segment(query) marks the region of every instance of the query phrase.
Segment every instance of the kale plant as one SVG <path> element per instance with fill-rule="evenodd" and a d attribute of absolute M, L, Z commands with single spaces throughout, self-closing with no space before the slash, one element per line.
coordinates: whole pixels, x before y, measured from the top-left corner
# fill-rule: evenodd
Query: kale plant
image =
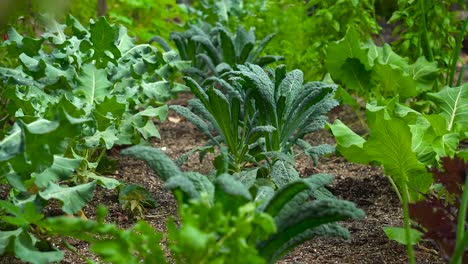
<path fill-rule="evenodd" d="M 219 23 L 214 27 L 206 23 L 201 26 L 192 25 L 189 29 L 183 32 L 172 32 L 170 38 L 175 44 L 182 60 L 192 62 L 192 67 L 184 72 L 194 78 L 202 80 L 210 76 L 217 76 L 222 73 L 236 68 L 237 64 L 253 63 L 262 67 L 272 63 L 283 59 L 283 57 L 270 55 L 261 56 L 263 51 L 273 37 L 273 34 L 267 35 L 257 46 L 254 27 L 247 31 L 240 25 L 235 33 L 231 33 L 228 28 Z M 160 37 L 156 35 L 150 42 L 155 41 L 159 43 L 166 51 L 170 51 L 170 46 Z"/>
<path fill-rule="evenodd" d="M 186 232 L 186 235 L 198 236 L 196 245 L 192 240 L 191 236 L 184 236 L 180 233 L 177 240 L 176 253 L 184 254 L 188 245 L 192 248 L 195 258 L 220 257 L 230 263 L 228 255 L 243 252 L 238 249 L 240 241 L 243 248 L 254 246 L 259 255 L 268 263 L 273 263 L 286 253 L 306 241 L 319 236 L 333 236 L 345 238 L 349 237 L 349 232 L 336 222 L 354 218 L 362 218 L 365 214 L 351 202 L 337 199 L 324 187 L 332 182 L 333 176 L 324 174 L 312 175 L 305 179 L 298 179 L 285 184 L 276 191 L 269 185 L 253 184 L 248 187 L 227 173 L 222 173 L 211 181 L 207 176 L 194 172 L 183 172 L 161 151 L 155 148 L 140 146 L 136 146 L 125 150 L 122 154 L 132 156 L 145 161 L 165 183 L 165 188 L 172 190 L 179 201 L 180 207 L 187 208 L 190 213 L 204 214 L 205 209 L 198 210 L 191 200 L 201 200 L 211 211 L 218 212 L 208 218 L 216 222 L 210 224 L 202 223 L 194 219 L 187 223 L 182 222 L 179 231 L 173 227 L 171 232 Z M 230 218 L 225 216 L 233 217 L 227 222 L 233 224 L 236 228 L 229 232 L 217 231 L 224 233 L 216 235 L 212 233 L 211 228 L 217 230 L 215 225 L 223 223 Z M 248 211 L 256 213 L 250 216 L 254 218 L 255 226 L 242 225 L 243 217 Z M 272 229 L 268 219 L 264 214 L 271 216 L 275 220 L 276 230 Z M 247 208 L 255 209 L 254 201 L 261 204 L 256 210 L 251 211 Z M 242 234 L 242 241 L 234 237 Z M 248 254 L 254 254 L 255 250 L 250 249 Z M 216 250 L 218 254 L 212 254 L 211 250 Z M 256 258 L 252 259 L 259 263 L 263 263 Z M 226 247 L 232 250 L 221 250 Z M 208 253 L 202 252 L 208 249 Z"/>
<path fill-rule="evenodd" d="M 67 115 L 76 119 L 85 119 L 79 130 L 80 134 L 72 140 L 63 155 L 68 158 L 77 160 L 81 163 L 77 170 L 75 183 L 87 182 L 90 178 L 97 179 L 108 188 L 116 187 L 116 182 L 97 175 L 98 164 L 104 159 L 106 151 L 116 144 L 135 144 L 153 137 L 159 137 L 159 133 L 153 122 L 153 118 L 164 120 L 167 114 L 167 107 L 163 103 L 176 92 L 186 88 L 171 81 L 178 67 L 184 67 L 182 62 L 174 61 L 175 53 L 161 53 L 148 44 L 136 45 L 133 39 L 128 36 L 125 28 L 109 25 L 103 17 L 86 28 L 70 15 L 64 25 L 48 19 L 45 32 L 38 38 L 22 37 L 12 27 L 8 33 L 8 39 L 5 43 L 11 56 L 18 55 L 21 65 L 16 68 L 0 68 L 0 78 L 7 88 L 6 97 L 9 101 L 8 114 L 28 124 L 38 119 L 54 120 L 58 109 L 63 108 Z"/>
<path fill-rule="evenodd" d="M 218 78 L 211 78 L 205 81 L 205 85 L 212 84 L 206 89 L 199 85 L 192 79 L 186 77 L 186 83 L 190 88 L 197 99 L 189 101 L 188 107 L 178 106 L 170 107 L 196 125 L 209 139 L 205 148 L 226 146 L 228 154 L 229 171 L 240 172 L 251 164 L 261 165 L 266 161 L 268 171 L 275 166 L 276 161 L 293 163 L 293 145 L 301 146 L 305 154 L 310 155 L 316 163 L 320 155 L 333 152 L 334 148 L 329 145 L 312 146 L 302 139 L 305 135 L 323 128 L 327 120 L 325 114 L 338 104 L 333 98 L 335 85 L 318 82 L 304 83 L 302 72 L 298 70 L 287 72 L 284 66 L 277 67 L 275 71 L 265 72 L 260 66 L 252 64 L 238 65 L 238 71 L 232 71 L 224 76 L 232 76 L 228 81 Z M 275 185 L 282 186 L 279 181 Z"/>

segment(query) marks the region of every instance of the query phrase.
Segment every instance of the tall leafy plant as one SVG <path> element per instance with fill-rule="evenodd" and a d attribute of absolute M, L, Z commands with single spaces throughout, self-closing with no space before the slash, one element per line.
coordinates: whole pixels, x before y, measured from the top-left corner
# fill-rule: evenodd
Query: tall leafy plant
<path fill-rule="evenodd" d="M 415 97 L 434 90 L 436 86 L 436 82 L 439 72 L 436 62 L 429 62 L 423 57 L 419 57 L 416 62 L 412 63 L 406 58 L 399 55 L 393 51 L 390 45 L 386 44 L 382 47 L 377 46 L 370 40 L 366 42 L 361 41 L 357 30 L 352 28 L 347 31 L 345 37 L 339 41 L 329 44 L 327 54 L 326 67 L 333 80 L 340 84 L 345 88 L 347 92 L 363 97 L 368 101 L 375 99 L 386 98 L 392 98 L 398 95 L 402 101 Z"/>
<path fill-rule="evenodd" d="M 255 34 L 255 29 L 251 28 L 247 31 L 241 26 L 237 27 L 237 32 L 233 33 L 227 28 L 221 24 L 218 24 L 214 27 L 206 23 L 201 26 L 191 25 L 189 29 L 181 33 L 176 31 L 171 33 L 170 39 L 174 42 L 178 50 L 181 59 L 192 62 L 192 68 L 185 72 L 195 78 L 202 80 L 210 76 L 217 76 L 224 72 L 235 69 L 237 64 L 253 63 L 263 67 L 269 64 L 283 59 L 283 57 L 270 55 L 261 56 L 263 51 L 273 37 L 273 33 L 267 36 L 257 44 Z M 171 49 L 162 37 L 156 36 L 149 42 L 156 41 L 167 51 Z"/>
<path fill-rule="evenodd" d="M 330 42 L 343 38 L 350 27 L 359 28 L 359 36 L 366 39 L 373 34 L 378 35 L 380 28 L 375 18 L 373 0 L 360 1 L 338 0 L 328 0 L 324 1 L 318 0 L 303 1 L 287 0 L 266 0 L 262 1 L 250 0 L 243 0 L 243 7 L 248 10 L 254 10 L 252 15 L 245 16 L 242 24 L 256 27 L 257 34 L 262 37 L 273 32 L 277 35 L 276 40 L 266 48 L 266 53 L 277 52 L 285 57 L 285 63 L 293 68 L 301 69 L 304 73 L 306 80 L 313 80 L 322 79 L 326 72 L 325 64 L 327 55 L 327 49 Z"/>
<path fill-rule="evenodd" d="M 422 195 L 428 192 L 433 182 L 431 176 L 426 170 L 426 166 L 437 166 L 441 157 L 452 156 L 459 151 L 458 146 L 460 141 L 467 138 L 466 116 L 467 111 L 466 98 L 468 90 L 466 85 L 453 88 L 446 87 L 437 94 L 431 94 L 440 106 L 440 113 L 425 115 L 397 103 L 398 99 L 394 98 L 387 104 L 367 104 L 367 112 L 370 134 L 367 140 L 354 133 L 339 120 L 335 121 L 330 127 L 337 141 L 337 150 L 350 161 L 365 164 L 372 162 L 377 162 L 383 166 L 386 175 L 400 199 L 403 208 L 405 228 L 404 233 L 411 264 L 415 262 L 412 246 L 416 241 L 410 225 L 409 204 L 423 199 Z M 455 125 L 456 120 L 461 126 Z"/>
<path fill-rule="evenodd" d="M 422 56 L 430 62 L 436 61 L 447 77 L 445 84 L 451 86 L 456 84 L 453 81 L 462 41 L 467 31 L 467 24 L 466 19 L 458 19 L 458 11 L 466 10 L 466 2 L 457 0 L 443 1 L 425 1 L 421 0 L 413 1 L 398 1 L 399 10 L 395 11 L 388 22 L 396 24 L 394 34 L 400 37 L 393 43 L 392 43 L 398 53 L 415 60 Z"/>
<path fill-rule="evenodd" d="M 238 70 L 228 74 L 233 77 L 228 81 L 218 78 L 207 79 L 207 83 L 214 84 L 205 89 L 190 78 L 186 78 L 186 82 L 197 99 L 190 101 L 188 107 L 176 106 L 170 107 L 195 124 L 209 139 L 207 146 L 226 146 L 228 152 L 229 170 L 239 172 L 250 163 L 261 164 L 267 160 L 270 169 L 278 160 L 292 162 L 293 146 L 298 145 L 317 162 L 320 155 L 327 154 L 335 150 L 329 145 L 312 146 L 302 139 L 305 135 L 323 128 L 327 119 L 325 114 L 337 104 L 333 97 L 336 86 L 320 82 L 304 83 L 302 72 L 298 70 L 287 72 L 284 66 L 277 67 L 275 71 L 266 72 L 258 65 L 248 64 L 244 66 L 238 65 Z M 275 183 L 280 186 L 280 182 Z"/>

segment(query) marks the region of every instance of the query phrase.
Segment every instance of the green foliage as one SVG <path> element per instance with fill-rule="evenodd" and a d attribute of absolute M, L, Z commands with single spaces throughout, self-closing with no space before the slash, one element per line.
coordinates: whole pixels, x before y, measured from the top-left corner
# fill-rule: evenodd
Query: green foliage
<path fill-rule="evenodd" d="M 292 148 L 296 144 L 303 148 L 305 153 L 313 157 L 316 162 L 320 155 L 330 153 L 335 150 L 329 145 L 312 146 L 301 139 L 306 135 L 324 127 L 327 119 L 325 114 L 337 104 L 333 98 L 335 86 L 320 82 L 304 83 L 302 72 L 298 70 L 287 72 L 284 66 L 279 66 L 268 74 L 259 66 L 251 64 L 237 66 L 239 70 L 228 73 L 227 77 L 232 76 L 228 81 L 218 78 L 211 78 L 206 81 L 206 85 L 213 83 L 207 89 L 203 88 L 192 79 L 186 77 L 186 82 L 197 99 L 189 101 L 188 107 L 176 106 L 170 107 L 196 125 L 209 139 L 206 148 L 201 149 L 202 153 L 212 147 L 227 146 L 229 170 L 238 173 L 250 164 L 263 164 L 266 160 L 271 168 L 278 159 L 293 163 L 292 154 Z"/>
<path fill-rule="evenodd" d="M 357 209 L 353 203 L 337 199 L 323 187 L 332 181 L 333 177 L 325 174 L 313 175 L 305 179 L 298 179 L 285 184 L 275 192 L 271 186 L 261 185 L 258 181 L 255 185 L 247 186 L 228 174 L 221 174 L 211 181 L 205 176 L 199 174 L 195 178 L 193 172 L 186 172 L 182 173 L 175 171 L 171 178 L 166 179 L 165 187 L 173 191 L 179 202 L 186 201 L 180 205 L 187 212 L 181 212 L 182 220 L 182 226 L 178 231 L 173 227 L 171 232 L 178 232 L 176 254 L 186 253 L 187 248 L 192 253 L 187 261 L 205 259 L 214 256 L 220 257 L 229 263 L 229 254 L 247 254 L 252 257 L 252 261 L 259 261 L 252 248 L 247 251 L 241 251 L 245 246 L 246 242 L 239 243 L 239 239 L 229 241 L 231 236 L 242 235 L 251 248 L 254 244 L 260 256 L 269 263 L 273 263 L 296 246 L 317 236 L 335 236 L 347 238 L 349 234 L 347 230 L 340 226 L 335 222 L 353 218 L 362 218 L 364 214 L 361 210 Z M 171 162 L 166 158 L 159 159 L 164 153 L 158 149 L 140 146 L 135 146 L 126 150 L 121 154 L 134 156 L 138 153 L 144 152 L 147 154 L 136 156 L 148 162 L 154 168 L 161 168 L 163 163 Z M 228 222 L 236 228 L 221 229 L 217 235 L 210 231 L 218 225 L 226 226 Z M 226 253 L 203 253 L 206 247 L 215 249 Z M 205 215 L 199 217 L 188 220 L 184 213 Z M 272 216 L 276 224 L 276 232 L 272 227 L 268 216 Z M 244 223 L 245 217 L 259 226 L 250 226 Z M 253 201 L 262 201 L 264 204 L 256 210 Z M 222 250 L 221 244 L 230 249 L 226 251 Z M 175 168 L 176 164 L 172 162 L 168 167 Z M 191 199 L 198 199 L 198 202 L 188 202 Z M 199 207 L 200 206 L 209 207 L 210 211 Z M 204 219 L 212 219 L 209 225 Z M 250 212 L 256 212 L 253 216 Z"/>
<path fill-rule="evenodd" d="M 363 44 L 359 37 L 357 30 L 350 28 L 343 39 L 328 46 L 326 66 L 334 81 L 338 82 L 344 86 L 348 92 L 351 92 L 363 97 L 367 100 L 385 98 L 391 98 L 398 95 L 402 101 L 420 95 L 425 92 L 434 90 L 438 74 L 438 70 L 436 62 L 429 62 L 423 57 L 419 57 L 415 63 L 411 64 L 404 58 L 393 52 L 391 47 L 387 43 L 382 47 L 378 47 L 370 40 Z"/>
<path fill-rule="evenodd" d="M 306 80 L 322 79 L 326 72 L 325 64 L 327 56 L 327 49 L 330 42 L 343 38 L 349 27 L 357 28 L 364 39 L 379 33 L 380 28 L 376 21 L 374 13 L 374 1 L 370 0 L 361 1 L 339 0 L 315 0 L 307 1 L 285 0 L 266 0 L 262 1 L 250 0 L 243 0 L 244 9 L 252 11 L 243 18 L 243 25 L 255 26 L 258 35 L 263 37 L 273 32 L 276 33 L 276 40 L 264 50 L 269 53 L 277 52 L 285 57 L 285 64 L 293 68 L 301 69 L 304 73 Z"/>
<path fill-rule="evenodd" d="M 124 210 L 132 217 L 143 218 L 145 212 L 147 207 L 154 208 L 158 205 L 156 201 L 146 189 L 138 185 L 134 184 L 128 184 L 130 185 L 125 185 L 120 189 L 119 194 L 119 202 Z"/>
<path fill-rule="evenodd" d="M 42 236 L 44 235 L 41 224 L 44 220 L 44 215 L 37 213 L 35 205 L 30 202 L 25 204 L 23 208 L 18 207 L 7 201 L 0 200 L 0 255 L 13 254 L 19 259 L 26 262 L 42 264 L 61 261 L 64 256 L 63 252 L 57 250 L 51 247 L 48 243 Z"/>
<path fill-rule="evenodd" d="M 465 123 L 467 107 L 465 94 L 467 85 L 453 88 L 446 87 L 437 94 L 431 94 L 440 105 L 441 109 L 440 113 L 429 115 L 423 114 L 397 103 L 398 98 L 393 99 L 385 105 L 367 104 L 367 112 L 370 134 L 367 140 L 354 133 L 339 120 L 335 121 L 330 127 L 337 141 L 337 150 L 350 161 L 367 164 L 373 161 L 383 165 L 385 173 L 392 184 L 402 203 L 405 223 L 405 241 L 415 241 L 410 230 L 408 203 L 413 203 L 421 200 L 423 194 L 428 193 L 433 182 L 431 175 L 426 170 L 426 166 L 436 166 L 442 157 L 454 156 L 457 151 L 460 141 L 467 138 L 467 126 L 454 126 L 455 118 L 461 124 Z M 410 258 L 414 258 L 411 243 L 407 243 Z"/>
<path fill-rule="evenodd" d="M 247 15 L 253 15 L 250 6 L 246 7 L 243 0 L 223 0 L 219 1 L 211 0 L 201 0 L 199 1 L 195 1 L 190 5 L 186 6 L 188 10 L 190 19 L 193 24 L 197 24 L 205 22 L 212 24 L 212 25 L 218 22 L 228 26 L 230 28 L 234 28 L 238 26 Z"/>
<path fill-rule="evenodd" d="M 43 34 L 38 38 L 23 37 L 12 28 L 8 32 L 8 39 L 5 44 L 10 56 L 18 56 L 20 64 L 17 68 L 0 67 L 0 79 L 6 88 L 4 95 L 9 102 L 8 115 L 16 120 L 0 141 L 0 181 L 12 186 L 10 201 L 20 209 L 33 202 L 38 213 L 53 199 L 62 202 L 62 211 L 69 214 L 75 214 L 92 199 L 97 184 L 108 188 L 114 188 L 120 185 L 119 181 L 99 175 L 104 166 L 100 161 L 109 162 L 105 158 L 106 151 L 115 145 L 139 143 L 152 137 L 159 137 L 159 133 L 153 122 L 153 118 L 166 119 L 168 107 L 162 104 L 178 89 L 171 81 L 180 63 L 173 63 L 174 53 L 161 53 L 149 45 L 135 45 L 134 40 L 127 35 L 125 28 L 109 25 L 103 17 L 86 28 L 70 15 L 64 25 L 49 19 Z M 30 230 L 24 228 L 24 232 L 10 233 L 21 238 L 21 243 L 8 238 L 16 247 L 10 246 L 18 257 L 23 258 L 24 247 L 33 252 L 27 260 L 31 262 L 38 246 Z M 52 257 L 57 260 L 57 253 L 53 252 Z M 41 258 L 40 262 L 49 262 Z"/>
<path fill-rule="evenodd" d="M 466 10 L 466 2 L 459 0 L 437 1 L 418 0 L 414 1 L 403 0 L 398 2 L 399 10 L 395 11 L 389 21 L 389 23 L 394 23 L 396 26 L 393 33 L 399 37 L 392 45 L 399 54 L 410 57 L 414 61 L 423 55 L 429 62 L 437 61 L 438 66 L 445 71 L 452 67 L 452 53 L 456 53 L 455 61 L 458 60 L 458 53 L 461 47 L 457 47 L 457 38 L 460 34 L 462 39 L 466 29 L 462 28 L 467 26 L 461 19 L 457 19 L 457 13 L 453 7 L 458 6 L 457 10 Z M 446 83 L 446 85 L 452 85 L 452 83 Z"/>
<path fill-rule="evenodd" d="M 170 32 L 177 30 L 183 27 L 185 22 L 188 18 L 186 13 L 183 7 L 178 5 L 175 0 L 158 0 L 157 2 L 149 0 L 140 0 L 136 1 L 128 0 L 107 0 L 107 11 L 105 14 L 108 19 L 114 23 L 118 23 L 128 28 L 132 36 L 136 36 L 139 42 L 147 42 L 153 35 L 160 35 L 167 38 Z M 97 1 L 93 0 L 85 0 L 81 1 L 72 1 L 69 8 L 69 12 L 83 22 L 87 21 L 91 18 L 97 18 L 97 12 L 96 5 Z"/>
<path fill-rule="evenodd" d="M 0 68 L 0 77 L 8 88 L 6 95 L 11 104 L 8 109 L 10 115 L 26 123 L 31 123 L 38 119 L 46 119 L 51 120 L 55 118 L 57 109 L 63 109 L 63 115 L 68 117 L 74 124 L 81 120 L 74 128 L 79 134 L 75 134 L 61 152 L 65 157 L 82 161 L 73 180 L 77 183 L 87 182 L 91 178 L 108 188 L 113 188 L 119 185 L 118 181 L 99 176 L 96 170 L 107 149 L 117 144 L 127 144 L 138 143 L 152 137 L 159 137 L 159 133 L 151 118 L 164 120 L 167 114 L 167 106 L 154 107 L 150 105 L 160 105 L 172 95 L 178 88 L 170 82 L 174 70 L 177 65 L 172 64 L 170 53 L 162 54 L 149 45 L 135 45 L 134 40 L 126 35 L 126 29 L 108 24 L 103 18 L 94 23 L 87 29 L 70 15 L 65 26 L 49 19 L 44 35 L 37 39 L 21 36 L 11 27 L 6 44 L 10 54 L 19 56 L 21 64 L 18 68 Z M 33 161 L 45 160 L 34 156 Z M 42 172 L 46 167 L 41 167 L 38 173 Z M 139 111 L 142 106 L 145 110 Z"/>
<path fill-rule="evenodd" d="M 213 75 L 217 76 L 232 69 L 236 69 L 236 65 L 248 63 L 253 63 L 263 67 L 269 64 L 283 59 L 283 57 L 270 55 L 260 56 L 272 38 L 273 34 L 267 35 L 257 46 L 254 27 L 247 31 L 240 25 L 235 33 L 230 32 L 228 28 L 220 24 L 214 27 L 208 24 L 204 24 L 201 26 L 191 25 L 189 29 L 181 33 L 176 31 L 171 33 L 171 39 L 177 48 L 181 59 L 192 62 L 192 67 L 184 72 L 195 78 L 199 78 L 203 80 L 208 77 Z M 165 40 L 158 36 L 151 39 L 151 41 L 155 41 L 168 51 L 169 47 Z"/>
<path fill-rule="evenodd" d="M 131 228 L 127 230 L 123 230 L 119 228 L 114 224 L 104 223 L 106 211 L 103 207 L 99 207 L 96 221 L 88 220 L 84 220 L 79 218 L 59 217 L 48 218 L 43 224 L 44 228 L 51 234 L 76 238 L 91 243 L 90 250 L 100 256 L 103 261 L 119 264 L 129 263 L 134 264 L 143 262 L 148 263 L 168 263 L 160 246 L 162 235 L 154 230 L 149 224 L 143 221 L 139 221 Z"/>

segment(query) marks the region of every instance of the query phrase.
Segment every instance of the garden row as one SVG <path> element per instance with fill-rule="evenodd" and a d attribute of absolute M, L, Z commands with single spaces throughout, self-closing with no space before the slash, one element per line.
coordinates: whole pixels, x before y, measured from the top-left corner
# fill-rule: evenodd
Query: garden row
<path fill-rule="evenodd" d="M 420 0 L 400 1 L 390 20 L 400 22 L 396 31 L 401 37 L 391 44 L 376 45 L 370 36 L 379 32 L 372 1 L 313 1 L 280 5 L 259 1 L 202 1 L 185 8 L 195 15 L 185 23 L 185 30 L 171 32 L 169 41 L 159 35 L 148 38 L 148 44 L 137 44 L 124 27 L 109 24 L 103 16 L 85 27 L 70 14 L 62 24 L 44 15 L 44 32 L 38 37 L 27 37 L 10 28 L 1 49 L 10 58 L 0 69 L 2 112 L 0 139 L 0 182 L 10 187 L 9 199 L 0 201 L 0 254 L 12 254 L 22 260 L 38 264 L 61 261 L 64 255 L 45 241 L 50 236 L 72 237 L 90 243 L 90 249 L 104 260 L 114 263 L 166 263 L 174 260 L 179 263 L 233 263 L 242 258 L 247 263 L 272 263 L 301 243 L 319 236 L 349 237 L 349 231 L 337 222 L 364 217 L 364 212 L 350 202 L 337 198 L 325 188 L 333 179 L 333 175 L 319 174 L 301 177 L 294 167 L 296 155 L 309 155 L 316 164 L 320 156 L 336 152 L 353 162 L 380 164 L 401 202 L 404 216 L 404 228 L 393 227 L 384 229 L 388 236 L 407 246 L 410 263 L 415 263 L 413 245 L 426 238 L 437 244 L 442 256 L 452 263 L 462 263 L 468 241 L 465 226 L 468 197 L 467 184 L 468 150 L 461 147 L 468 136 L 468 85 L 463 82 L 464 65 L 456 76 L 460 50 L 467 27 L 467 20 L 457 19 L 452 4 Z M 172 259 L 167 259 L 159 243 L 163 236 L 144 221 L 139 221 L 127 231 L 104 221 L 106 208 L 99 208 L 95 221 L 67 217 L 46 217 L 41 213 L 52 200 L 60 200 L 64 214 L 77 215 L 92 198 L 97 185 L 107 189 L 119 188 L 119 201 L 131 216 L 144 214 L 144 206 L 154 206 L 155 202 L 146 190 L 136 185 L 125 185 L 107 175 L 116 167 L 105 153 L 115 146 L 137 145 L 123 150 L 122 154 L 146 161 L 175 196 L 179 205 L 180 223 L 169 221 L 166 244 Z M 207 139 L 206 145 L 190 151 L 173 161 L 160 150 L 149 146 L 148 139 L 160 136 L 154 120 L 165 121 L 170 109 L 195 125 Z M 361 117 L 369 133 L 362 138 L 338 120 L 328 125 L 327 113 L 341 102 L 352 106 L 359 115 L 362 111 L 361 98 L 365 101 L 366 116 Z M 184 172 L 179 167 L 195 152 L 202 158 L 214 154 L 214 170 L 206 175 L 194 171 Z M 337 145 L 311 145 L 303 137 L 326 127 L 335 135 Z M 194 98 L 185 106 L 165 104 L 180 91 L 190 91 Z M 276 25 L 273 30 L 263 27 L 245 30 L 244 25 Z M 298 69 L 288 71 L 283 61 L 289 66 L 301 66 L 304 72 Z M 300 38 L 292 34 L 294 25 L 299 25 Z M 176 5 L 166 12 L 181 12 Z M 310 78 L 322 80 L 309 82 Z"/>

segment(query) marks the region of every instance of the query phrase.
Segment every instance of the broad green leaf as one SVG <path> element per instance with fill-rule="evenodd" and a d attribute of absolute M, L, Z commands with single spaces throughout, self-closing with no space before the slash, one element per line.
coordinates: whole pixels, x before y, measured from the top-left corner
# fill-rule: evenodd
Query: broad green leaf
<path fill-rule="evenodd" d="M 407 242 L 405 234 L 405 230 L 404 228 L 392 227 L 383 227 L 383 229 L 388 238 L 406 246 L 408 242 Z M 411 235 L 411 239 L 412 239 L 411 243 L 412 245 L 416 245 L 422 239 L 423 233 L 415 229 L 410 229 Z"/>
<path fill-rule="evenodd" d="M 47 14 L 46 15 L 42 15 L 42 19 L 45 24 L 47 30 L 46 31 L 43 35 L 43 37 L 47 39 L 56 45 L 60 45 L 64 43 L 67 39 L 67 37 L 65 33 L 66 25 L 64 24 L 59 24 L 51 15 Z"/>
<path fill-rule="evenodd" d="M 58 250 L 45 252 L 40 251 L 34 246 L 35 242 L 33 239 L 32 235 L 23 232 L 15 239 L 15 243 L 14 247 L 16 256 L 23 261 L 40 264 L 46 264 L 54 262 L 58 262 L 62 260 L 64 256 L 63 252 Z"/>
<path fill-rule="evenodd" d="M 337 143 L 336 150 L 347 159 L 350 161 L 360 163 L 368 163 L 370 160 L 370 158 L 364 150 L 364 144 L 366 140 L 358 135 L 354 132 L 348 127 L 339 120 L 338 119 L 332 124 L 327 125 L 331 130 L 335 138 Z"/>
<path fill-rule="evenodd" d="M 83 67 L 81 75 L 78 78 L 78 87 L 73 91 L 76 95 L 84 98 L 84 102 L 89 106 L 91 106 L 104 100 L 106 96 L 110 94 L 112 83 L 108 81 L 106 71 L 103 69 L 97 69 L 93 64 L 87 64 Z"/>
<path fill-rule="evenodd" d="M 427 61 L 424 56 L 420 56 L 414 64 L 405 67 L 405 71 L 409 73 L 416 82 L 417 86 L 418 92 L 423 92 L 431 90 L 434 84 L 434 82 L 438 76 L 439 70 L 437 67 L 437 61 L 429 62 Z"/>
<path fill-rule="evenodd" d="M 6 249 L 11 242 L 15 240 L 15 238 L 19 236 L 23 231 L 22 227 L 18 228 L 19 229 L 8 231 L 0 231 L 0 255 L 2 255 L 4 254 Z"/>
<path fill-rule="evenodd" d="M 96 180 L 97 183 L 107 189 L 113 189 L 117 187 L 122 185 L 122 183 L 116 179 L 108 177 L 102 176 L 100 176 L 95 173 L 90 171 L 86 171 L 85 173 L 84 171 L 84 176 L 87 178 Z"/>
<path fill-rule="evenodd" d="M 72 187 L 62 187 L 54 183 L 50 183 L 47 189 L 39 193 L 42 198 L 46 200 L 55 199 L 62 201 L 62 209 L 65 213 L 72 214 L 79 212 L 86 203 L 90 202 L 93 197 L 94 191 L 96 186 L 96 182 L 94 181 L 89 183 L 79 185 Z"/>
<path fill-rule="evenodd" d="M 458 87 L 450 88 L 452 87 L 446 87 L 437 93 L 430 93 L 429 96 L 437 103 L 441 110 L 441 115 L 446 119 L 447 123 L 447 131 L 462 131 L 466 132 L 468 127 L 468 82 L 463 85 Z"/>
<path fill-rule="evenodd" d="M 346 32 L 345 38 L 335 43 L 330 43 L 327 52 L 328 55 L 326 63 L 327 70 L 328 70 L 334 80 L 340 80 L 343 76 L 348 76 L 346 84 L 350 82 L 354 85 L 348 88 L 354 89 L 362 89 L 366 84 L 361 82 L 362 78 L 367 79 L 370 77 L 368 72 L 373 62 L 368 59 L 368 48 L 361 47 L 359 34 L 355 29 L 351 28 Z M 348 73 L 347 69 L 354 69 L 352 76 Z"/>
<path fill-rule="evenodd" d="M 92 113 L 96 121 L 97 129 L 101 131 L 105 130 L 113 124 L 119 125 L 121 117 L 123 116 L 126 111 L 126 104 L 118 101 L 117 97 L 115 96 L 110 97 L 106 96 L 101 102 L 94 102 L 94 109 L 92 109 Z"/>
<path fill-rule="evenodd" d="M 378 88 L 379 93 L 385 98 L 393 97 L 395 95 L 400 95 L 401 98 L 408 98 L 417 95 L 416 84 L 412 77 L 401 69 L 390 64 L 384 64 L 376 63 L 373 69 L 372 75 L 372 79 L 375 84 Z"/>
<path fill-rule="evenodd" d="M 75 159 L 67 158 L 56 155 L 54 155 L 54 161 L 52 165 L 41 173 L 33 173 L 32 175 L 35 179 L 36 185 L 40 188 L 46 188 L 50 182 L 58 183 L 59 181 L 68 180 L 78 166 L 81 164 L 82 160 L 80 159 Z"/>
<path fill-rule="evenodd" d="M 29 56 L 33 56 L 37 55 L 45 39 L 36 39 L 28 37 L 24 37 L 19 34 L 14 28 L 10 27 L 7 32 L 8 36 L 8 40 L 4 42 L 6 46 L 7 44 L 9 55 L 13 56 L 17 56 L 24 53 Z"/>
<path fill-rule="evenodd" d="M 375 122 L 371 128 L 371 134 L 368 140 L 364 145 L 364 150 L 372 161 L 376 161 L 383 165 L 386 175 L 390 175 L 400 189 L 403 185 L 407 185 L 413 200 L 418 198 L 421 193 L 426 193 L 429 189 L 432 183 L 431 175 L 427 172 L 425 167 L 417 158 L 416 154 L 412 150 L 412 137 L 409 126 L 402 120 L 393 118 L 385 120 L 383 111 L 379 111 L 374 113 L 368 112 L 368 116 L 375 116 Z"/>

